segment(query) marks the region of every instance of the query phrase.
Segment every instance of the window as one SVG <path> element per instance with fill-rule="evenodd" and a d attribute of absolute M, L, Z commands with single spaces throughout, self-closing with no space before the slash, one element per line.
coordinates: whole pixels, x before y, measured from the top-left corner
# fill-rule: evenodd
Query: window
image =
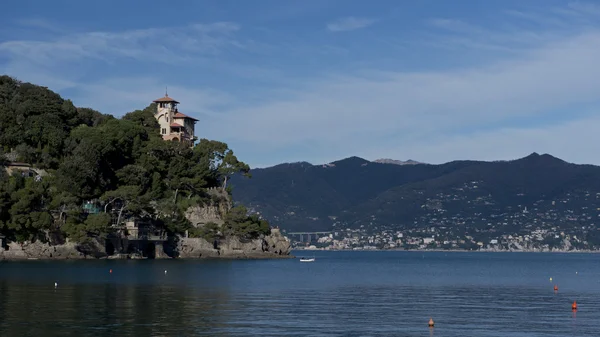
<path fill-rule="evenodd" d="M 162 132 L 163 135 L 166 134 L 166 128 L 164 128 L 163 127 Z"/>
<path fill-rule="evenodd" d="M 168 122 L 169 121 L 169 117 L 166 117 L 166 121 Z"/>

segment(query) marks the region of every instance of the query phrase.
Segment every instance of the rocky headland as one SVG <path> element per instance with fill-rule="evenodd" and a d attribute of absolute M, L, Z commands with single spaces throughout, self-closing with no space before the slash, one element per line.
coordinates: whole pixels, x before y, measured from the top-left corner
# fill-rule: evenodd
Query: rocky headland
<path fill-rule="evenodd" d="M 88 240 L 84 243 L 76 243 L 50 234 L 43 240 L 29 241 L 21 243 L 13 242 L 1 242 L 0 253 L 0 260 L 74 259 L 127 259 L 146 258 L 167 259 L 171 258 L 210 259 L 222 258 L 229 259 L 253 259 L 290 258 L 291 245 L 289 239 L 282 235 L 278 228 L 272 228 L 270 235 L 262 235 L 258 238 L 247 240 L 234 236 L 224 237 L 209 243 L 205 238 L 198 237 L 174 236 L 165 241 L 155 242 L 136 242 L 137 245 L 152 245 L 152 256 L 145 255 L 141 250 L 120 252 L 108 252 L 106 240 L 97 238 Z M 214 223 L 223 227 L 225 214 L 231 209 L 232 203 L 229 196 L 215 189 L 211 191 L 213 197 L 207 204 L 190 207 L 185 215 L 194 228 L 200 228 L 209 223 Z M 119 239 L 120 245 L 128 247 L 132 240 Z"/>

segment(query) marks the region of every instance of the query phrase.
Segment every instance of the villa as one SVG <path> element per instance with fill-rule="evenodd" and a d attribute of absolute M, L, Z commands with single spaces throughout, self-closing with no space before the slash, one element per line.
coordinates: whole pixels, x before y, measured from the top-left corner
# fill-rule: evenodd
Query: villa
<path fill-rule="evenodd" d="M 199 120 L 188 116 L 178 111 L 178 106 L 179 102 L 165 94 L 164 97 L 152 101 L 157 104 L 157 111 L 155 116 L 160 125 L 160 131 L 164 140 L 177 141 L 193 146 L 194 142 L 198 139 L 195 135 L 195 123 Z"/>

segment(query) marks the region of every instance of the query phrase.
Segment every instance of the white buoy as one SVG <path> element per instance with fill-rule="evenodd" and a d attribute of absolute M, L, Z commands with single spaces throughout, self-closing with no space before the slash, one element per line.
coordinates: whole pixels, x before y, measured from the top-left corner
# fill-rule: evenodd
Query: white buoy
<path fill-rule="evenodd" d="M 164 273 L 167 274 L 167 270 L 165 270 Z"/>
<path fill-rule="evenodd" d="M 55 289 L 58 285 L 58 283 L 57 282 L 54 283 L 55 287 Z"/>

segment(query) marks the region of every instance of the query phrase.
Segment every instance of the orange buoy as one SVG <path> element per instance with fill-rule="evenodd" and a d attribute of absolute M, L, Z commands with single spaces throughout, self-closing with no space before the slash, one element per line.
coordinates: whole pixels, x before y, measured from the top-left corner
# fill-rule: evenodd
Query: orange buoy
<path fill-rule="evenodd" d="M 575 300 L 572 305 L 572 310 L 575 311 L 577 310 L 577 304 Z"/>
<path fill-rule="evenodd" d="M 432 318 L 430 318 L 429 323 L 428 322 L 429 327 L 434 327 L 434 322 Z"/>
<path fill-rule="evenodd" d="M 111 270 L 110 268 L 109 273 L 112 273 L 112 269 Z"/>
<path fill-rule="evenodd" d="M 554 291 L 558 291 L 558 287 L 556 284 L 554 287 Z"/>

